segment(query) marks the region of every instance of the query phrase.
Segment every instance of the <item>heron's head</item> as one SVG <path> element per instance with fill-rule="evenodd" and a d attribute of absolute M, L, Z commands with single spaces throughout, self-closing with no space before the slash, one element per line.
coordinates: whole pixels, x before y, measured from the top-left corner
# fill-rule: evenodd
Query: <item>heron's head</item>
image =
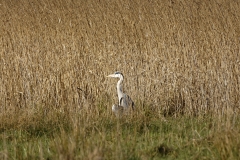
<path fill-rule="evenodd" d="M 113 74 L 108 75 L 107 77 L 119 78 L 123 78 L 123 74 L 120 72 L 118 71 Z"/>

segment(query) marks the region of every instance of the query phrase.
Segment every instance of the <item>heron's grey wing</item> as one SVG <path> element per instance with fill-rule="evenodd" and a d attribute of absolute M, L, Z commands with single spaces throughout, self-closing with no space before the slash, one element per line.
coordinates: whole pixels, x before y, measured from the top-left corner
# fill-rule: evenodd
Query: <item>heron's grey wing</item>
<path fill-rule="evenodd" d="M 134 108 L 134 103 L 130 97 L 131 96 L 129 96 L 125 94 L 124 93 L 124 98 L 123 96 L 120 100 L 120 105 L 124 107 L 132 107 L 133 110 Z"/>

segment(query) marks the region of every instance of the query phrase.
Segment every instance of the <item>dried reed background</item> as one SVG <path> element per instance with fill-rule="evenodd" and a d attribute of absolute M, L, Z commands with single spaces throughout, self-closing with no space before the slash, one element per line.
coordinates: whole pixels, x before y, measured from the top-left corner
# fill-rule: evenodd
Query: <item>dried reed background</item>
<path fill-rule="evenodd" d="M 24 107 L 33 107 L 38 105 L 63 107 L 64 106 L 72 108 L 77 105 L 76 87 L 88 87 L 93 95 L 97 99 L 103 95 L 115 92 L 115 81 L 106 80 L 105 76 L 117 70 L 122 71 L 126 76 L 125 87 L 135 100 L 144 100 L 158 107 L 168 106 L 169 99 L 178 98 L 184 100 L 185 110 L 190 113 L 197 111 L 207 111 L 212 110 L 219 113 L 228 109 L 235 110 L 239 108 L 240 101 L 239 80 L 239 56 L 240 31 L 239 22 L 239 3 L 235 1 L 228 2 L 222 1 L 217 2 L 199 1 L 186 2 L 176 1 L 154 1 L 137 3 L 133 1 L 96 2 L 74 1 L 48 1 L 30 2 L 23 1 L 17 2 L 11 1 L 1 3 L 1 96 L 1 108 L 5 110 L 19 106 Z"/>
<path fill-rule="evenodd" d="M 62 0 L 56 1 L 52 0 L 24 1 L 5 0 L 0 2 L 0 100 L 1 131 L 7 128 L 24 128 L 24 126 L 31 126 L 44 117 L 51 122 L 56 117 L 64 119 L 65 115 L 71 116 L 78 114 L 88 121 L 92 118 L 102 116 L 114 119 L 111 113 L 111 105 L 117 101 L 115 86 L 117 81 L 104 78 L 115 71 L 121 71 L 125 74 L 124 89 L 136 102 L 139 114 L 147 108 L 162 117 L 167 114 L 172 115 L 183 114 L 189 116 L 211 114 L 220 118 L 226 115 L 235 116 L 239 114 L 240 98 L 240 52 L 239 48 L 240 40 L 240 1 L 228 0 L 209 1 L 205 0 L 186 1 L 176 0 L 161 0 L 137 1 L 121 0 L 108 1 Z M 58 117 L 55 113 L 60 114 L 64 113 L 63 117 Z M 83 91 L 77 90 L 79 86 Z"/>

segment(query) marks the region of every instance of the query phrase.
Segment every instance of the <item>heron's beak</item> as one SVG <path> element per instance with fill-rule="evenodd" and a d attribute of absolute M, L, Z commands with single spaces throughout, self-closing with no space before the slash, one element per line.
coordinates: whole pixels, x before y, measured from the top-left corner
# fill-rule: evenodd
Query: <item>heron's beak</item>
<path fill-rule="evenodd" d="M 107 77 L 115 77 L 115 74 L 110 74 L 112 75 L 108 75 Z"/>

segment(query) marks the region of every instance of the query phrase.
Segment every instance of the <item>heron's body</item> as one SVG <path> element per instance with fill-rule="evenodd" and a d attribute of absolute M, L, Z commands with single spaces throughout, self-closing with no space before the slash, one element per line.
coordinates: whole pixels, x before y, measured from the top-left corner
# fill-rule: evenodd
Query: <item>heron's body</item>
<path fill-rule="evenodd" d="M 123 93 L 123 89 L 122 85 L 123 81 L 123 77 L 122 73 L 118 72 L 115 72 L 115 73 L 108 76 L 109 77 L 119 78 L 119 81 L 117 83 L 117 90 L 118 98 L 118 102 L 117 106 L 115 103 L 112 107 L 112 111 L 116 114 L 117 112 L 118 114 L 120 110 L 127 111 L 131 109 L 134 109 L 134 102 L 132 100 L 127 94 Z"/>
<path fill-rule="evenodd" d="M 123 114 L 124 108 L 118 104 L 114 104 L 112 107 L 112 109 L 113 113 L 117 116 L 121 116 Z"/>

